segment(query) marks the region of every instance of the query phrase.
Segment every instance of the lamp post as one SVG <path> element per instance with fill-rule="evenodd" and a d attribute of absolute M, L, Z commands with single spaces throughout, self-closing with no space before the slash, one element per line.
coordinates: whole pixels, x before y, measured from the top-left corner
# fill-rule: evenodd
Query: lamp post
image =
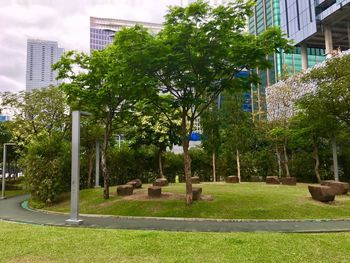
<path fill-rule="evenodd" d="M 100 154 L 99 145 L 100 145 L 98 139 L 96 142 L 96 146 L 95 163 L 95 188 L 99 188 L 100 187 L 99 182 L 99 177 L 100 159 L 99 152 Z"/>
<path fill-rule="evenodd" d="M 70 218 L 66 220 L 67 223 L 73 225 L 79 225 L 84 222 L 78 218 L 79 214 L 79 192 L 80 170 L 80 116 L 90 116 L 91 113 L 80 111 L 72 111 L 72 147 L 71 170 L 71 205 Z"/>
<path fill-rule="evenodd" d="M 3 146 L 3 162 L 2 179 L 2 194 L 0 199 L 4 199 L 6 198 L 5 195 L 5 180 L 6 170 L 6 166 L 7 156 L 6 158 L 7 150 L 7 146 L 15 145 L 15 143 L 4 143 Z"/>

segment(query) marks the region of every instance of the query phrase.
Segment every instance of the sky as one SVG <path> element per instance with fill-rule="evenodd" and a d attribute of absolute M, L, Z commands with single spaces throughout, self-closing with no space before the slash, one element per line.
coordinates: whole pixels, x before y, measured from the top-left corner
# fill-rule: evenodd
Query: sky
<path fill-rule="evenodd" d="M 28 38 L 57 41 L 59 46 L 66 50 L 72 50 L 89 51 L 89 17 L 92 16 L 161 23 L 169 5 L 176 5 L 181 3 L 181 0 L 0 0 L 0 91 L 7 91 L 16 92 L 25 89 L 26 53 L 26 42 Z"/>

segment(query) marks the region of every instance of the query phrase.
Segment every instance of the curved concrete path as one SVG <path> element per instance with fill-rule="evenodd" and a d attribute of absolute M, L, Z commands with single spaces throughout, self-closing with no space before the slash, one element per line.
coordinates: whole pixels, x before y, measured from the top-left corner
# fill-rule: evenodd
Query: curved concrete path
<path fill-rule="evenodd" d="M 317 232 L 331 232 L 350 231 L 350 220 L 288 220 L 266 221 L 259 221 L 247 220 L 243 221 L 237 220 L 212 220 L 208 219 L 154 218 L 130 217 L 102 216 L 102 217 L 90 215 L 79 217 L 85 221 L 80 227 L 102 228 L 121 229 L 148 230 L 186 231 L 211 232 L 294 232 L 298 233 Z M 29 198 L 28 194 L 20 196 L 12 197 L 4 200 L 0 200 L 0 219 L 10 221 L 34 224 L 58 226 L 67 226 L 65 221 L 69 216 L 65 214 L 51 214 L 22 208 L 21 203 Z"/>

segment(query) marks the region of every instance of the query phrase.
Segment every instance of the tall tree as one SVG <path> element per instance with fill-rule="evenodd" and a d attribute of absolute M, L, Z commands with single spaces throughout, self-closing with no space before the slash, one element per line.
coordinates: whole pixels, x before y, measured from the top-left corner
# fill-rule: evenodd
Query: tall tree
<path fill-rule="evenodd" d="M 192 204 L 191 161 L 189 153 L 189 140 L 194 127 L 194 123 L 223 90 L 238 88 L 256 80 L 256 75 L 247 80 L 235 77 L 237 73 L 245 69 L 269 67 L 266 56 L 279 49 L 288 47 L 288 41 L 282 37 L 280 29 L 272 28 L 257 36 L 245 33 L 246 20 L 255 2 L 239 0 L 226 5 L 213 8 L 206 3 L 199 1 L 191 4 L 187 7 L 171 7 L 165 18 L 164 27 L 160 33 L 150 39 L 144 31 L 135 32 L 140 37 L 134 37 L 140 41 L 132 46 L 124 45 L 124 51 L 127 55 L 126 59 L 131 70 L 137 76 L 146 76 L 153 79 L 159 90 L 173 95 L 170 106 L 179 111 L 181 116 L 181 133 L 184 161 L 184 168 L 186 180 L 186 204 Z"/>
<path fill-rule="evenodd" d="M 158 151 L 158 160 L 159 174 L 160 178 L 164 178 L 163 167 L 163 155 L 167 148 L 172 148 L 174 144 L 178 144 L 179 140 L 178 131 L 180 127 L 178 122 L 180 121 L 178 112 L 173 112 L 172 110 L 166 102 L 169 96 L 163 96 L 159 98 L 164 102 L 159 102 L 158 105 L 162 105 L 162 110 L 168 108 L 168 112 L 161 111 L 151 103 L 147 98 L 136 103 L 135 107 L 133 124 L 130 128 L 127 135 L 133 147 L 137 147 L 141 145 L 153 145 L 157 147 Z"/>
<path fill-rule="evenodd" d="M 342 54 L 339 56 L 328 60 L 322 65 L 311 70 L 304 78 L 305 81 L 314 83 L 318 88 L 315 94 L 315 98 L 317 98 L 319 109 L 324 109 L 324 116 L 337 120 L 346 125 L 350 130 L 350 68 L 349 70 L 350 62 L 350 54 Z M 333 135 L 331 139 L 332 143 L 333 161 L 334 176 L 335 180 L 339 180 L 338 169 L 337 152 L 336 129 L 332 129 Z"/>
<path fill-rule="evenodd" d="M 109 173 L 107 163 L 107 153 L 109 142 L 112 138 L 114 131 L 126 125 L 128 117 L 134 104 L 134 95 L 138 93 L 139 87 L 144 87 L 143 82 L 130 82 L 128 76 L 127 70 L 119 49 L 119 45 L 120 37 L 117 35 L 113 44 L 103 50 L 95 51 L 89 56 L 83 53 L 78 53 L 71 51 L 65 54 L 61 59 L 54 67 L 59 73 L 58 77 L 61 79 L 67 79 L 70 81 L 61 85 L 68 96 L 68 101 L 72 109 L 77 109 L 86 110 L 92 113 L 95 121 L 102 124 L 104 128 L 103 140 L 101 152 L 101 159 L 102 173 L 104 180 L 104 190 L 103 195 L 105 199 L 109 199 Z M 134 39 L 128 39 L 131 44 Z M 73 69 L 79 68 L 78 73 Z"/>
<path fill-rule="evenodd" d="M 223 102 L 222 106 L 221 115 L 222 122 L 220 131 L 223 142 L 223 148 L 230 153 L 235 155 L 237 170 L 237 176 L 241 182 L 241 165 L 240 156 L 243 151 L 246 150 L 251 143 L 254 136 L 254 125 L 252 121 L 251 114 L 243 110 L 243 100 L 244 98 L 242 92 L 236 92 L 233 94 L 229 94 L 227 91 L 223 96 Z"/>
<path fill-rule="evenodd" d="M 204 148 L 208 153 L 212 155 L 212 173 L 213 181 L 215 182 L 217 181 L 216 170 L 216 161 L 221 143 L 220 130 L 222 120 L 220 117 L 219 106 L 219 102 L 214 101 L 208 109 L 204 111 L 200 119 L 200 123 L 203 131 L 202 140 L 202 144 Z"/>

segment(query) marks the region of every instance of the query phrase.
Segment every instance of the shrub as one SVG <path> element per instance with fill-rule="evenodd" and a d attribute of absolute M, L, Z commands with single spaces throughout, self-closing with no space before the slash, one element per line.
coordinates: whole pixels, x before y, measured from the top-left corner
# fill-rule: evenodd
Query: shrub
<path fill-rule="evenodd" d="M 34 198 L 46 203 L 50 203 L 54 202 L 59 194 L 70 190 L 70 143 L 58 136 L 42 136 L 41 138 L 31 143 L 28 147 L 28 151 L 22 159 L 21 162 L 25 172 L 25 182 L 26 186 Z"/>

